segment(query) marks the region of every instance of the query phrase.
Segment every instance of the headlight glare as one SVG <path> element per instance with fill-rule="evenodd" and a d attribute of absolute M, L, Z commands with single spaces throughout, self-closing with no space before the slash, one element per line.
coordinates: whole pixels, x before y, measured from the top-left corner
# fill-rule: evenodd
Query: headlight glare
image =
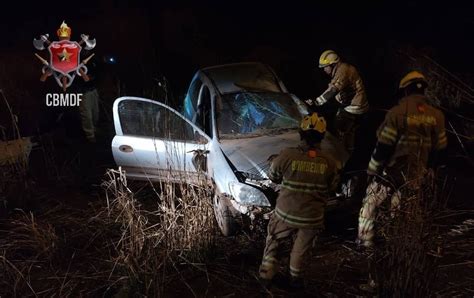
<path fill-rule="evenodd" d="M 264 193 L 260 190 L 256 188 L 246 184 L 238 182 L 230 182 L 229 187 L 230 185 L 230 190 L 231 194 L 235 200 L 239 203 L 243 205 L 252 206 L 271 206 L 271 205 Z"/>

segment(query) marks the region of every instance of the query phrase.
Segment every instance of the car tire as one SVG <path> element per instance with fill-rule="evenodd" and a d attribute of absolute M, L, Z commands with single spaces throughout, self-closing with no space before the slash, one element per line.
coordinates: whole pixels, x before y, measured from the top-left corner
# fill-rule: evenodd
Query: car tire
<path fill-rule="evenodd" d="M 238 217 L 240 214 L 232 205 L 230 201 L 227 197 L 218 194 L 214 194 L 213 199 L 213 207 L 216 220 L 219 228 L 221 232 L 224 236 L 230 236 L 235 235 L 239 228 Z"/>

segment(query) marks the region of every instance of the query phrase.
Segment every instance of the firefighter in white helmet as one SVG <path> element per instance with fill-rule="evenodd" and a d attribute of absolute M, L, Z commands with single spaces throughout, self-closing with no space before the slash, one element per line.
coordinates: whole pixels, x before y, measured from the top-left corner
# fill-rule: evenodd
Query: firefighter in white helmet
<path fill-rule="evenodd" d="M 411 71 L 400 80 L 399 87 L 402 97 L 397 105 L 388 111 L 384 120 L 377 132 L 377 143 L 368 166 L 368 186 L 359 217 L 358 242 L 365 247 L 373 247 L 374 225 L 377 208 L 387 197 L 391 197 L 391 206 L 395 211 L 399 204 L 402 186 L 408 193 L 418 188 L 422 177 L 426 174 L 428 168 L 436 166 L 439 158 L 447 145 L 447 139 L 445 129 L 445 119 L 443 114 L 440 110 L 429 104 L 425 92 L 427 81 L 423 74 L 417 71 Z"/>
<path fill-rule="evenodd" d="M 279 266 L 278 262 L 281 256 L 281 242 L 292 236 L 296 236 L 290 255 L 290 276 L 283 283 L 297 289 L 303 285 L 301 277 L 305 265 L 305 257 L 311 249 L 314 241 L 323 226 L 325 205 L 328 197 L 334 191 L 338 181 L 338 163 L 329 155 L 321 151 L 320 143 L 324 136 L 326 129 L 325 119 L 316 113 L 312 114 L 304 117 L 300 126 L 300 136 L 303 141 L 301 146 L 284 149 L 271 163 L 269 178 L 276 183 L 281 183 L 281 190 L 277 199 L 276 207 L 268 226 L 268 231 L 262 263 L 259 272 L 262 282 L 269 283 L 278 272 Z"/>

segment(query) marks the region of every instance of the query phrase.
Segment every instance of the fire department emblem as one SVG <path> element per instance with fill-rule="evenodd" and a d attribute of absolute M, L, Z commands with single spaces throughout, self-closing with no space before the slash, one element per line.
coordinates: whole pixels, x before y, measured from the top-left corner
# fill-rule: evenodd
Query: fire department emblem
<path fill-rule="evenodd" d="M 89 35 L 81 34 L 81 42 L 70 41 L 71 32 L 71 28 L 63 21 L 60 27 L 57 31 L 58 41 L 49 42 L 49 34 L 41 35 L 39 39 L 33 39 L 33 45 L 38 50 L 43 50 L 47 49 L 49 53 L 49 61 L 35 52 L 36 57 L 42 62 L 43 66 L 40 81 L 44 82 L 49 76 L 53 75 L 57 83 L 65 91 L 72 83 L 77 75 L 86 81 L 90 79 L 87 74 L 88 70 L 86 65 L 90 59 L 95 55 L 93 53 L 81 61 L 81 51 L 84 45 L 84 50 L 92 50 L 96 44 L 96 39 L 89 39 Z"/>

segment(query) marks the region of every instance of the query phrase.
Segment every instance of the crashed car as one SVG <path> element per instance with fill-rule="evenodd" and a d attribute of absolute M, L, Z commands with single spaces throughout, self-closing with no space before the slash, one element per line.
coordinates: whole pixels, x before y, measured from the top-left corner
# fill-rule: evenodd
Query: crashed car
<path fill-rule="evenodd" d="M 155 181 L 164 181 L 198 183 L 206 180 L 214 185 L 213 203 L 214 211 L 219 228 L 224 235 L 232 235 L 241 227 L 242 222 L 250 222 L 260 218 L 274 206 L 279 186 L 274 184 L 268 179 L 269 158 L 289 146 L 296 146 L 300 141 L 298 127 L 302 116 L 308 113 L 305 104 L 295 96 L 289 93 L 284 85 L 269 66 L 259 63 L 238 63 L 205 68 L 197 71 L 192 80 L 183 104 L 182 113 L 160 102 L 136 97 L 121 97 L 114 102 L 113 111 L 116 134 L 112 142 L 113 155 L 117 165 L 124 169 L 128 178 Z M 322 143 L 322 150 L 332 152 L 342 164 L 348 158 L 343 148 L 329 132 Z"/>

